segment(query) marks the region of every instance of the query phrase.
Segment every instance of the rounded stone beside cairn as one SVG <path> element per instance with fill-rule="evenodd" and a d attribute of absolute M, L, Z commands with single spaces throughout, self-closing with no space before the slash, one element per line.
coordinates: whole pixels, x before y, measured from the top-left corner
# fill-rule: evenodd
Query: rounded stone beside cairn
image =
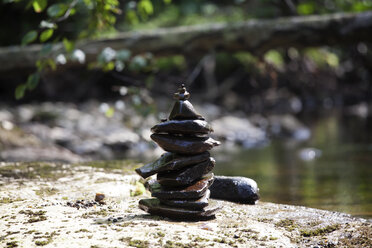
<path fill-rule="evenodd" d="M 191 103 L 187 100 L 190 96 L 183 84 L 173 96 L 176 101 L 170 114 L 169 118 L 151 128 L 152 133 L 151 137 L 158 145 L 166 151 L 160 158 L 153 162 L 136 169 L 136 172 L 144 178 L 157 174 L 157 180 L 152 180 L 148 182 L 148 186 L 154 198 L 140 200 L 139 207 L 148 213 L 173 219 L 190 220 L 206 220 L 215 218 L 215 213 L 220 207 L 209 202 L 210 193 L 209 188 L 213 182 L 214 174 L 211 172 L 214 167 L 215 161 L 210 155 L 209 150 L 221 143 L 207 136 L 213 129 L 205 120 L 194 108 Z"/>

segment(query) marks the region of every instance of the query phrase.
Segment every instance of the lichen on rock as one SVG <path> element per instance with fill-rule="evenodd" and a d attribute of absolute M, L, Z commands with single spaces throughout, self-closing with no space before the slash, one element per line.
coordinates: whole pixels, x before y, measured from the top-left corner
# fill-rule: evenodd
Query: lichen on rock
<path fill-rule="evenodd" d="M 58 176 L 38 178 L 29 176 L 26 171 L 38 170 L 38 164 L 18 164 L 0 163 L 0 199 L 4 199 L 0 204 L 0 247 L 34 247 L 38 246 L 53 247 L 125 247 L 129 246 L 150 247 L 305 247 L 321 246 L 327 247 L 370 247 L 372 238 L 372 225 L 370 221 L 345 214 L 303 207 L 261 202 L 255 205 L 246 205 L 220 201 L 224 208 L 217 215 L 215 220 L 192 222 L 172 221 L 166 218 L 148 215 L 138 208 L 138 201 L 147 197 L 151 194 L 145 191 L 145 195 L 131 196 L 130 192 L 134 190 L 140 177 L 123 167 L 120 174 L 117 168 L 107 169 L 85 165 L 54 164 L 47 167 L 59 170 Z M 105 204 L 77 208 L 68 206 L 66 202 L 73 202 L 86 200 L 93 201 L 97 192 L 105 194 Z M 55 194 L 35 194 L 39 189 L 56 189 Z M 107 180 L 97 180 L 103 177 Z"/>

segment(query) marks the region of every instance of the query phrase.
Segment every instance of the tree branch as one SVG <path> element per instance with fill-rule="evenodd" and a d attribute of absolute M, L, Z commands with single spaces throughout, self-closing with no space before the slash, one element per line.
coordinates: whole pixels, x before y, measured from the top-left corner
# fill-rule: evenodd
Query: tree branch
<path fill-rule="evenodd" d="M 229 52 L 244 51 L 249 51 L 255 54 L 262 54 L 268 50 L 280 47 L 300 47 L 327 45 L 341 45 L 354 43 L 362 41 L 372 41 L 372 11 L 353 14 L 341 13 L 317 16 L 304 16 L 263 20 L 253 20 L 236 23 L 218 23 L 158 29 L 154 30 L 123 33 L 115 38 L 83 41 L 77 44 L 77 48 L 86 53 L 86 62 L 95 61 L 98 54 L 106 47 L 110 47 L 114 49 L 130 49 L 134 55 L 146 52 L 150 52 L 157 56 L 180 54 L 187 56 L 199 56 L 207 53 L 212 50 Z M 23 48 L 19 46 L 6 47 L 0 48 L 0 72 L 13 69 L 32 68 L 39 57 L 41 45 L 31 45 Z M 54 45 L 52 52 L 54 56 L 65 51 L 61 43 Z"/>

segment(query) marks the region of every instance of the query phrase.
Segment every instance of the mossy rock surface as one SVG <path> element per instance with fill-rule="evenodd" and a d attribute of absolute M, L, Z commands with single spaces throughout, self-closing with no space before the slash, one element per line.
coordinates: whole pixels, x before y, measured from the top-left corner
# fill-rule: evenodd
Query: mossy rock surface
<path fill-rule="evenodd" d="M 256 205 L 246 205 L 223 202 L 223 209 L 216 213 L 216 220 L 195 222 L 175 221 L 160 217 L 149 215 L 138 208 L 138 200 L 150 197 L 150 193 L 136 194 L 141 181 L 140 177 L 134 174 L 132 168 L 141 166 L 123 162 L 122 166 L 111 166 L 98 163 L 80 165 L 41 163 L 16 164 L 0 163 L 0 247 L 173 247 L 312 247 L 316 246 L 327 247 L 372 247 L 372 225 L 370 221 L 359 218 L 354 218 L 346 214 L 303 207 L 261 202 Z M 100 204 L 79 208 L 68 206 L 68 202 L 75 202 L 79 200 L 93 201 L 96 193 L 105 193 L 105 206 Z"/>

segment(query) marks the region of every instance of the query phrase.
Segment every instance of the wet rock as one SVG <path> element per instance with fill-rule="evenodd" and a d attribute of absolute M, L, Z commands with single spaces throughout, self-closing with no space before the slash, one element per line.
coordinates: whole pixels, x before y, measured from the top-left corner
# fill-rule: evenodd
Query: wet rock
<path fill-rule="evenodd" d="M 150 181 L 147 185 L 153 197 L 156 197 L 160 199 L 196 199 L 202 197 L 207 191 L 209 186 L 213 183 L 214 177 L 213 173 L 211 173 L 201 179 L 192 185 L 184 187 L 173 188 L 169 187 L 165 187 L 161 185 L 155 180 Z"/>
<path fill-rule="evenodd" d="M 182 100 L 180 101 L 176 101 L 171 112 L 169 116 L 169 120 L 182 120 L 189 119 L 187 120 L 199 119 L 203 120 L 204 118 L 198 113 L 197 113 L 192 104 L 188 101 L 187 100 L 183 101 Z"/>
<path fill-rule="evenodd" d="M 208 206 L 208 203 L 210 195 L 210 190 L 207 190 L 205 194 L 205 195 L 198 199 L 171 199 L 173 200 L 167 199 L 159 199 L 162 204 L 175 207 L 192 209 L 196 210 L 200 210 Z"/>
<path fill-rule="evenodd" d="M 192 183 L 198 179 L 201 178 L 207 174 L 213 169 L 215 164 L 215 160 L 211 157 L 206 161 L 186 168 L 179 171 L 163 172 L 158 173 L 157 175 L 157 179 L 160 184 L 164 186 L 177 186 L 188 185 Z"/>
<path fill-rule="evenodd" d="M 199 163 L 207 160 L 210 156 L 209 152 L 206 152 L 192 156 L 182 156 L 172 153 L 167 153 L 163 154 L 160 158 L 153 162 L 136 169 L 136 172 L 144 178 L 146 178 L 159 172 L 164 171 L 178 170 L 186 166 Z"/>
<path fill-rule="evenodd" d="M 3 109 L 1 109 L 0 112 L 0 122 L 5 121 L 13 121 L 14 117 L 14 116 L 10 111 Z"/>
<path fill-rule="evenodd" d="M 52 143 L 52 142 L 63 146 L 66 144 L 68 144 L 77 139 L 76 135 L 71 130 L 59 127 L 50 127 L 44 124 L 33 122 L 35 123 L 28 123 L 24 125 L 22 125 L 23 130 L 34 135 L 46 143 Z"/>
<path fill-rule="evenodd" d="M 236 177 L 216 176 L 214 182 L 210 188 L 211 194 L 211 198 L 224 200 L 241 203 L 250 204 L 255 204 L 259 198 L 259 188 L 257 187 L 257 183 L 253 180 L 249 178 L 243 177 Z"/>
<path fill-rule="evenodd" d="M 207 134 L 213 131 L 213 130 L 209 124 L 205 121 L 201 120 L 174 120 L 172 121 L 168 121 L 160 123 L 151 128 L 151 131 L 155 133 L 159 133 L 180 134 L 189 134 L 193 135 L 198 134 Z"/>
<path fill-rule="evenodd" d="M 301 141 L 309 139 L 311 135 L 311 133 L 310 129 L 293 116 L 291 115 L 275 115 L 269 117 L 270 127 L 269 131 L 270 131 L 272 135 L 282 137 L 290 138 L 299 141 Z"/>
<path fill-rule="evenodd" d="M 215 212 L 221 208 L 217 202 L 212 202 L 205 208 L 201 210 L 194 210 L 183 208 L 179 208 L 168 206 L 161 204 L 159 199 L 153 198 L 151 199 L 143 199 L 139 201 L 139 207 L 143 210 L 151 214 L 178 220 L 198 221 L 203 220 L 209 220 L 215 218 Z"/>
<path fill-rule="evenodd" d="M 84 159 L 68 150 L 60 147 L 48 146 L 50 147 L 23 147 L 0 151 L 0 160 L 4 160 L 14 162 L 21 162 L 42 161 L 66 162 L 79 162 L 84 161 Z"/>
<path fill-rule="evenodd" d="M 204 152 L 211 149 L 215 146 L 217 146 L 221 143 L 209 137 L 192 137 L 176 136 L 165 134 L 152 134 L 151 139 L 155 141 L 160 147 L 167 151 L 182 154 L 196 154 Z"/>
<path fill-rule="evenodd" d="M 115 148 L 116 147 L 120 148 L 124 146 L 124 147 L 128 147 L 130 143 L 131 144 L 139 142 L 140 138 L 139 135 L 134 132 L 133 131 L 123 127 L 119 127 L 121 128 L 118 128 L 114 131 L 104 130 L 106 131 L 102 134 L 104 137 L 104 144 L 111 147 Z"/>
<path fill-rule="evenodd" d="M 251 123 L 249 119 L 245 118 L 241 118 L 234 116 L 226 116 L 212 122 L 211 124 L 214 130 L 214 135 L 219 138 L 230 142 L 239 144 L 246 148 L 249 148 L 261 145 L 266 144 L 267 140 L 265 131 L 255 126 Z"/>

